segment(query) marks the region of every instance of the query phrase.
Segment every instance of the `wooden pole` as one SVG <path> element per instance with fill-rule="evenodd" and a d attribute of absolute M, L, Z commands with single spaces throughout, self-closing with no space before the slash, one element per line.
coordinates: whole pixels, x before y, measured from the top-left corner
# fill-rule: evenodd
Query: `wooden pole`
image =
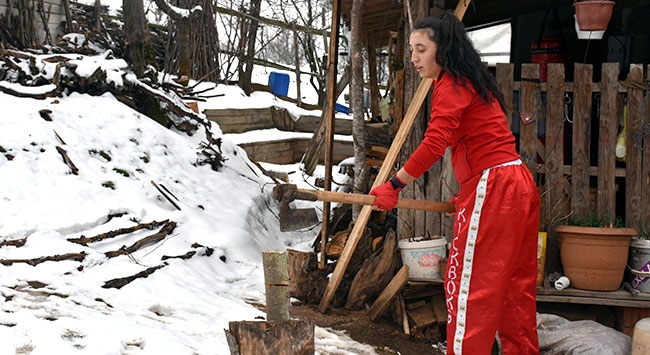
<path fill-rule="evenodd" d="M 387 181 L 402 147 L 415 120 L 422 104 L 429 92 L 432 83 L 432 79 L 423 79 L 420 83 L 416 92 L 407 111 L 404 119 L 392 143 L 388 153 L 383 163 L 373 185 L 375 187 Z M 345 245 L 343 251 L 336 264 L 334 271 L 322 298 L 319 307 L 320 312 L 325 313 L 341 281 L 356 247 L 364 231 L 372 211 L 372 206 L 364 206 L 361 211 L 356 221 Z M 455 13 L 460 20 L 464 14 L 471 0 L 460 0 L 457 6 Z"/>
<path fill-rule="evenodd" d="M 327 102 L 323 117 L 326 121 L 325 160 L 325 168 L 324 191 L 331 191 L 332 177 L 333 151 L 335 124 L 335 115 L 337 76 L 338 50 L 340 7 L 339 6 L 340 0 L 334 0 L 332 6 L 332 34 L 330 38 L 328 53 L 328 79 Z M 322 223 L 322 227 L 320 235 L 321 239 L 321 255 L 319 263 L 319 268 L 324 268 L 326 263 L 326 246 L 329 236 L 329 228 L 330 206 L 330 202 L 323 202 Z"/>
<path fill-rule="evenodd" d="M 296 81 L 296 102 L 298 106 L 301 106 L 302 101 L 301 94 L 301 81 L 300 74 L 301 76 L 300 65 L 300 60 L 298 42 L 298 33 L 294 28 L 293 33 L 294 57 Z"/>

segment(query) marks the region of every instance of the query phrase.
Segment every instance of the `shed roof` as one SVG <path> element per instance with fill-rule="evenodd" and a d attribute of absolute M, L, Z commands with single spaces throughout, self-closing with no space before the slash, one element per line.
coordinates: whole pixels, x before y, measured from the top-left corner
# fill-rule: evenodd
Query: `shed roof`
<path fill-rule="evenodd" d="M 517 16 L 546 9 L 549 3 L 559 6 L 564 6 L 572 4 L 572 0 L 532 0 L 522 1 L 500 0 L 472 0 L 463 18 L 463 22 L 467 28 L 477 27 L 508 20 Z M 363 31 L 381 34 L 399 30 L 405 20 L 404 11 L 404 0 L 364 0 L 363 5 Z M 354 0 L 341 0 L 341 6 L 342 22 L 350 27 L 352 5 Z M 638 7 L 647 4 L 647 0 L 616 0 L 615 10 L 625 7 Z M 447 1 L 444 9 L 455 10 L 458 1 Z M 389 35 L 375 37 L 386 39 L 381 44 L 386 45 Z"/>

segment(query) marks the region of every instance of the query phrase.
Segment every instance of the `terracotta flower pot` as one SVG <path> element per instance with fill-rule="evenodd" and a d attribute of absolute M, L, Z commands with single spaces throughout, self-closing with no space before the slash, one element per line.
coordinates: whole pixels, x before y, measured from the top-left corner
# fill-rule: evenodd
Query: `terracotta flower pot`
<path fill-rule="evenodd" d="M 574 2 L 576 18 L 580 31 L 601 31 L 606 29 L 611 18 L 615 1 L 599 0 L 578 0 Z"/>
<path fill-rule="evenodd" d="M 637 230 L 630 228 L 604 228 L 560 225 L 556 227 L 560 240 L 560 255 L 565 275 L 569 278 L 572 286 L 579 289 L 598 291 L 613 291 L 618 289 L 621 285 L 625 271 L 631 238 L 637 234 Z"/>

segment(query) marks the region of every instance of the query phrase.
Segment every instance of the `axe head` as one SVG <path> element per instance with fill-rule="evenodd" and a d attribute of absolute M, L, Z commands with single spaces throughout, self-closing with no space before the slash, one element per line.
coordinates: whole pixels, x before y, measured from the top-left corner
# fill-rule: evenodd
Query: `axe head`
<path fill-rule="evenodd" d="M 280 222 L 280 229 L 282 232 L 293 231 L 313 226 L 319 223 L 318 217 L 314 208 L 291 208 L 288 203 L 281 203 L 280 206 L 279 216 Z"/>

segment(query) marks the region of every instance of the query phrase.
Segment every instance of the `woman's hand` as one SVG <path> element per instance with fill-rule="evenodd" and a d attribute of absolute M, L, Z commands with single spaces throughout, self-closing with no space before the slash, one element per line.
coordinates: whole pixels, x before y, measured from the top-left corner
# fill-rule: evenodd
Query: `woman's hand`
<path fill-rule="evenodd" d="M 369 194 L 376 196 L 373 206 L 374 209 L 385 210 L 389 210 L 393 209 L 396 205 L 398 201 L 398 197 L 399 193 L 402 189 L 395 186 L 389 181 L 372 189 Z"/>

